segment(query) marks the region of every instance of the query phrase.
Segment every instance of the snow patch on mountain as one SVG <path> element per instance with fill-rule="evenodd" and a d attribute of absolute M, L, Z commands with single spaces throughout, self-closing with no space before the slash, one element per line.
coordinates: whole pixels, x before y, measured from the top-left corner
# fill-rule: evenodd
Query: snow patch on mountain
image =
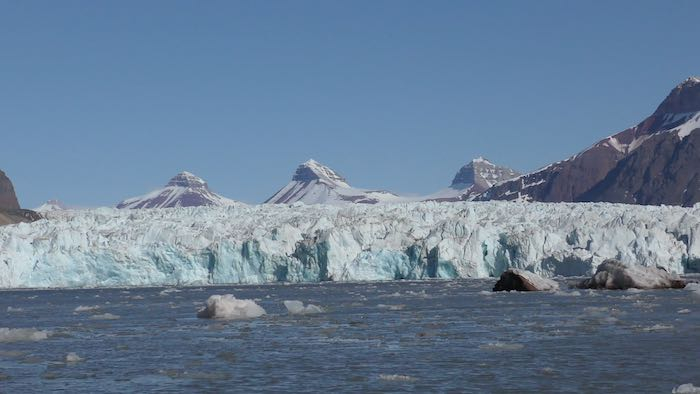
<path fill-rule="evenodd" d="M 63 203 L 58 200 L 48 200 L 47 202 L 38 207 L 34 209 L 32 209 L 36 212 L 41 213 L 45 213 L 53 211 L 64 210 L 69 209 Z"/>

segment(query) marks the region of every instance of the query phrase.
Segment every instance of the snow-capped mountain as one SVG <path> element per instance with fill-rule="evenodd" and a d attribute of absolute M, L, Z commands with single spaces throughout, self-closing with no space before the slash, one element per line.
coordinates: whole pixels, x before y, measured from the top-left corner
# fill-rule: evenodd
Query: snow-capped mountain
<path fill-rule="evenodd" d="M 170 180 L 164 188 L 149 193 L 141 196 L 130 198 L 119 203 L 116 208 L 125 209 L 164 208 L 181 207 L 204 206 L 220 206 L 233 205 L 235 201 L 221 196 L 211 191 L 205 181 L 201 178 L 191 173 L 185 171 L 178 174 Z"/>
<path fill-rule="evenodd" d="M 602 201 L 641 204 L 667 204 L 688 206 L 700 201 L 700 117 L 700 78 L 690 77 L 675 87 L 653 114 L 637 125 L 602 140 L 591 147 L 567 159 L 514 179 L 499 183 L 477 197 L 478 200 L 517 200 L 555 202 L 564 201 Z"/>
<path fill-rule="evenodd" d="M 57 211 L 51 214 L 51 220 L 41 220 L 25 226 L 0 226 L 0 288 L 23 287 L 138 286 L 239 283 L 388 280 L 438 278 L 470 278 L 496 276 L 508 268 L 526 269 L 544 276 L 591 275 L 598 264 L 609 258 L 617 258 L 628 264 L 662 267 L 676 273 L 699 272 L 700 261 L 700 207 L 642 206 L 601 203 L 579 204 L 515 203 L 494 201 L 441 203 L 431 202 L 400 204 L 299 205 L 267 204 L 257 206 L 207 207 L 127 211 L 109 208 Z"/>
<path fill-rule="evenodd" d="M 53 200 L 49 200 L 40 206 L 32 210 L 36 211 L 34 212 L 43 213 L 64 210 L 69 209 L 63 203 L 58 200 L 52 199 Z"/>
<path fill-rule="evenodd" d="M 468 200 L 499 182 L 514 178 L 521 174 L 509 168 L 496 165 L 482 157 L 478 157 L 460 168 L 449 187 L 427 196 L 423 197 L 422 200 L 445 201 L 451 201 Z"/>
<path fill-rule="evenodd" d="M 335 204 L 356 203 L 373 204 L 383 202 L 399 201 L 401 197 L 386 191 L 361 189 L 350 186 L 344 178 L 332 169 L 314 160 L 310 159 L 298 166 L 291 182 L 286 185 L 264 203 L 281 204 L 288 204 L 296 202 L 302 202 L 308 204 Z"/>

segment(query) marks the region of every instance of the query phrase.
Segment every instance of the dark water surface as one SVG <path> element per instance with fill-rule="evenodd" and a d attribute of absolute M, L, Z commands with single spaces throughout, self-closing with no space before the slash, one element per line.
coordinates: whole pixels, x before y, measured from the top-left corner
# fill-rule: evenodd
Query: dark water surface
<path fill-rule="evenodd" d="M 595 291 L 567 290 L 557 293 L 490 293 L 494 280 L 447 281 L 340 284 L 237 286 L 170 289 L 156 288 L 0 292 L 0 327 L 27 328 L 50 332 L 47 339 L 32 340 L 0 339 L 0 391 L 16 393 L 56 390 L 78 392 L 207 391 L 276 392 L 361 391 L 470 392 L 633 392 L 668 393 L 683 382 L 700 386 L 700 300 L 690 290 L 626 291 Z M 226 294 L 255 299 L 269 315 L 248 321 L 223 321 L 196 319 L 196 311 L 211 294 Z M 299 300 L 325 307 L 327 313 L 307 316 L 290 316 L 281 302 L 285 300 Z M 66 354 L 74 352 L 83 360 L 67 363 Z M 98 308 L 76 311 L 79 306 Z"/>

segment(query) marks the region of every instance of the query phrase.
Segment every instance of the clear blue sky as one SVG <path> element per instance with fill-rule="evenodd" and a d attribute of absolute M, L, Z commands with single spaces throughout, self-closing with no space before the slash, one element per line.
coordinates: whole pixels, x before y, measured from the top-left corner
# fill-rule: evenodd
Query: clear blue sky
<path fill-rule="evenodd" d="M 180 170 L 189 170 L 207 179 L 215 192 L 247 202 L 261 202 L 290 180 L 296 165 L 311 157 L 340 171 L 354 186 L 386 189 L 401 193 L 427 193 L 446 186 L 460 166 L 478 154 L 525 172 L 576 153 L 599 139 L 638 122 L 651 113 L 672 87 L 688 76 L 700 74 L 698 3 L 693 1 L 336 1 L 4 1 L 0 1 L 0 166 L 14 181 L 22 206 L 31 208 L 52 197 L 77 206 L 113 205 L 121 199 L 156 189 Z"/>

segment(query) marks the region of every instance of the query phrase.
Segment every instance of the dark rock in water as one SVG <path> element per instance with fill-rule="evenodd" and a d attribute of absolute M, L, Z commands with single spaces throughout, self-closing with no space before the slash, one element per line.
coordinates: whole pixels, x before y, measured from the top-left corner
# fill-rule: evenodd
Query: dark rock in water
<path fill-rule="evenodd" d="M 645 289 L 684 288 L 686 283 L 676 275 L 668 272 L 661 268 L 632 265 L 627 265 L 617 260 L 611 259 L 605 261 L 598 266 L 594 276 L 579 283 L 578 288 L 595 289 L 624 290 L 632 288 Z"/>
<path fill-rule="evenodd" d="M 509 269 L 502 273 L 499 280 L 494 286 L 493 291 L 546 291 L 557 290 L 559 287 L 558 283 L 552 280 L 543 278 L 531 272 L 518 269 Z"/>

